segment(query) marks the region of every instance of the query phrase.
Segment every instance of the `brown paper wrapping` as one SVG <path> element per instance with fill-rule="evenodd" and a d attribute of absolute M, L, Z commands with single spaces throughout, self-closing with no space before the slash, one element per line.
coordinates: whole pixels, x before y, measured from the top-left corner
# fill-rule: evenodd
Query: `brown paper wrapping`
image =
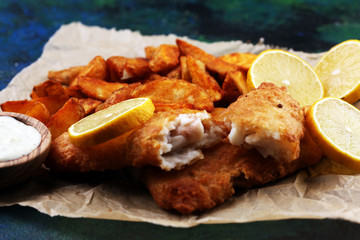
<path fill-rule="evenodd" d="M 33 207 L 43 213 L 53 216 L 80 217 L 132 221 L 142 221 L 166 226 L 181 227 L 189 227 L 201 224 L 226 223 L 240 223 L 265 220 L 274 220 L 294 218 L 321 219 L 327 218 L 347 220 L 360 223 L 360 175 L 342 175 L 330 174 L 323 176 L 309 177 L 308 171 L 304 170 L 298 173 L 275 183 L 247 191 L 238 193 L 223 204 L 211 210 L 196 215 L 184 216 L 160 209 L 143 186 L 134 181 L 129 181 L 125 171 L 68 176 L 57 175 L 41 168 L 34 177 L 21 185 L 0 191 L 0 206 L 8 206 L 16 204 Z M 48 70 L 58 70 L 78 65 L 84 65 L 96 55 L 100 55 L 105 58 L 115 55 L 131 57 L 145 57 L 144 47 L 151 45 L 156 46 L 164 43 L 174 44 L 176 38 L 181 38 L 192 43 L 210 53 L 217 56 L 235 51 L 257 53 L 267 49 L 276 47 L 261 43 L 254 45 L 237 41 L 206 43 L 172 35 L 160 36 L 144 36 L 139 33 L 128 30 L 119 30 L 85 26 L 80 23 L 73 23 L 63 26 L 52 36 L 46 45 L 40 58 L 35 62 L 20 72 L 0 94 L 0 101 L 28 99 L 33 85 L 45 81 Z M 298 55 L 311 65 L 315 64 L 321 55 L 288 50 Z"/>

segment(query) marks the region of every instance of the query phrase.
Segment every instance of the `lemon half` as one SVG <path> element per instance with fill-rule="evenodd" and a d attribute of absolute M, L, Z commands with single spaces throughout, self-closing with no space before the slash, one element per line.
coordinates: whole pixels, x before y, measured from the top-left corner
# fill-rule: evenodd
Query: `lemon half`
<path fill-rule="evenodd" d="M 136 98 L 120 102 L 100 111 L 94 113 L 82 119 L 71 126 L 68 130 L 70 141 L 77 146 L 89 146 L 102 143 L 119 136 L 137 127 L 148 120 L 153 115 L 155 108 L 150 98 Z"/>
<path fill-rule="evenodd" d="M 261 52 L 249 69 L 248 74 L 247 83 L 249 90 L 259 87 L 262 82 L 271 82 L 278 86 L 285 86 L 292 97 L 304 106 L 312 104 L 323 97 L 324 93 L 322 85 L 318 78 L 318 77 L 313 68 L 307 63 L 299 57 L 286 51 L 275 49 L 267 50 Z"/>
<path fill-rule="evenodd" d="M 322 83 L 325 91 L 325 96 L 340 98 L 352 104 L 360 98 L 360 40 L 347 40 L 335 46 L 325 53 L 315 66 L 315 70 L 318 75 L 319 79 Z"/>
<path fill-rule="evenodd" d="M 313 138 L 325 154 L 333 160 L 341 164 L 350 169 L 360 171 L 360 111 L 352 105 L 341 99 L 326 97 L 314 104 L 309 110 L 306 116 L 306 122 L 307 128 Z"/>

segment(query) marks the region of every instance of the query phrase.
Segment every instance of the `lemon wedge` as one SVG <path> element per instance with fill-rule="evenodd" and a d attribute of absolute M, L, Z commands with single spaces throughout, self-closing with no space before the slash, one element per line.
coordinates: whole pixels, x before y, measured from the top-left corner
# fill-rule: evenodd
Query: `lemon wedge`
<path fill-rule="evenodd" d="M 360 98 L 360 40 L 348 40 L 336 45 L 323 55 L 314 68 L 324 88 L 325 96 L 340 98 L 352 104 Z"/>
<path fill-rule="evenodd" d="M 74 145 L 81 146 L 89 146 L 102 143 L 119 136 L 137 127 L 149 119 L 153 115 L 155 108 L 150 98 L 134 98 L 113 105 L 107 108 L 92 114 L 71 125 L 68 131 L 70 140 Z"/>
<path fill-rule="evenodd" d="M 324 93 L 322 85 L 318 78 L 318 77 L 313 68 L 307 63 L 299 57 L 286 51 L 275 49 L 267 50 L 260 53 L 251 66 L 248 72 L 247 83 L 249 90 L 259 87 L 262 82 L 271 82 L 278 86 L 285 86 L 292 97 L 299 102 L 302 106 L 311 105 L 323 97 Z"/>
<path fill-rule="evenodd" d="M 306 125 L 309 132 L 313 138 L 322 150 L 324 154 L 334 161 L 341 164 L 350 169 L 360 171 L 360 111 L 352 105 L 338 98 L 326 97 L 316 103 L 308 110 L 306 117 Z"/>

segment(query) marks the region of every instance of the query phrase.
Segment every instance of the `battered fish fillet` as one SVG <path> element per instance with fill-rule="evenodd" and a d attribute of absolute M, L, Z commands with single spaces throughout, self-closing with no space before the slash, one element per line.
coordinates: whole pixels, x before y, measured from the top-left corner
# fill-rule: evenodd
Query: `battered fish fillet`
<path fill-rule="evenodd" d="M 102 171 L 107 170 L 117 170 L 130 165 L 130 163 L 126 162 L 126 138 L 130 133 L 126 134 L 114 139 L 101 144 L 88 147 L 79 147 L 71 143 L 68 132 L 65 132 L 54 140 L 52 141 L 50 151 L 44 165 L 54 171 L 71 173 L 80 172 Z"/>
<path fill-rule="evenodd" d="M 145 168 L 143 172 L 142 179 L 156 203 L 162 208 L 169 210 L 175 210 L 182 214 L 188 214 L 199 211 L 210 209 L 222 203 L 229 198 L 235 193 L 235 187 L 248 188 L 265 184 L 282 178 L 300 169 L 314 164 L 320 161 L 322 154 L 318 147 L 309 136 L 305 136 L 301 144 L 302 150 L 299 158 L 291 162 L 285 161 L 277 161 L 270 157 L 265 158 L 255 149 L 250 150 L 233 145 L 227 142 L 223 142 L 211 149 L 208 149 L 204 152 L 205 158 L 181 170 L 174 170 L 169 172 L 163 171 L 158 168 Z"/>
<path fill-rule="evenodd" d="M 226 109 L 223 113 L 219 114 L 219 118 L 231 124 L 231 130 L 228 137 L 231 144 L 238 146 L 243 146 L 249 148 L 255 148 L 265 157 L 270 156 L 279 161 L 291 161 L 299 158 L 300 148 L 300 140 L 304 134 L 304 112 L 299 103 L 288 94 L 285 87 L 278 87 L 271 83 L 262 83 L 259 87 L 240 97 Z"/>
<path fill-rule="evenodd" d="M 204 111 L 185 109 L 178 109 L 176 110 L 156 113 L 144 124 L 130 135 L 127 140 L 127 157 L 134 167 L 140 167 L 148 165 L 157 166 L 165 170 L 178 169 L 195 161 L 203 158 L 202 149 L 211 147 L 218 143 L 227 136 L 229 132 L 222 122 L 217 122 L 213 120 L 210 114 Z"/>

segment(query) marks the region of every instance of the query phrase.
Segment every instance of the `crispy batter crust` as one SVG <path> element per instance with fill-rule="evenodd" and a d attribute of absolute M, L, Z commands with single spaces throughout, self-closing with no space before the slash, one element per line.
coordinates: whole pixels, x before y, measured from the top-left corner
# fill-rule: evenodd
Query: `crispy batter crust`
<path fill-rule="evenodd" d="M 312 140 L 308 134 L 302 141 L 302 151 L 299 158 L 291 162 L 282 161 L 282 162 L 277 161 L 270 157 L 265 158 L 259 153 L 255 149 L 249 150 L 229 144 L 228 142 L 222 142 L 215 147 L 204 152 L 205 158 L 179 171 L 175 170 L 168 172 L 163 171 L 157 168 L 148 168 L 144 169 L 142 179 L 149 190 L 156 203 L 161 207 L 169 210 L 173 209 L 182 214 L 188 214 L 199 211 L 210 209 L 222 203 L 233 195 L 235 191 L 234 187 L 248 188 L 265 184 L 282 178 L 302 168 L 315 164 L 321 160 L 322 155 L 318 147 Z"/>
<path fill-rule="evenodd" d="M 71 143 L 68 133 L 65 132 L 54 140 L 52 142 L 49 154 L 44 165 L 54 171 L 71 173 L 74 172 L 89 172 L 93 171 L 116 170 L 120 169 L 125 166 L 129 166 L 131 164 L 125 161 L 126 157 L 125 141 L 126 137 L 122 136 L 101 144 L 82 148 L 76 146 Z"/>
<path fill-rule="evenodd" d="M 286 160 L 290 161 L 299 157 L 300 149 L 300 141 L 304 134 L 304 112 L 299 103 L 288 94 L 285 87 L 278 87 L 271 83 L 262 83 L 260 87 L 251 91 L 245 95 L 240 96 L 237 101 L 231 104 L 224 112 L 220 114 L 218 118 L 231 122 L 233 128 L 238 128 L 238 137 L 234 137 L 233 143 L 229 134 L 230 142 L 236 145 L 235 140 L 244 146 L 257 148 L 265 156 L 270 155 L 278 160 Z"/>
<path fill-rule="evenodd" d="M 201 112 L 201 111 L 186 109 L 177 109 L 177 110 L 162 112 L 157 113 L 143 125 L 132 133 L 128 138 L 127 143 L 127 157 L 129 162 L 131 161 L 133 166 L 138 167 L 149 165 L 156 166 L 163 166 L 162 162 L 163 160 L 159 157 L 162 153 L 162 147 L 164 135 L 164 128 L 168 123 L 173 121 L 181 114 L 195 114 Z M 210 119 L 201 120 L 205 130 L 205 131 L 209 129 L 214 125 L 218 126 L 223 130 L 217 134 L 218 139 L 214 139 L 214 142 L 205 147 L 210 147 L 221 141 L 227 135 L 226 128 L 222 124 L 222 123 L 214 121 Z"/>

